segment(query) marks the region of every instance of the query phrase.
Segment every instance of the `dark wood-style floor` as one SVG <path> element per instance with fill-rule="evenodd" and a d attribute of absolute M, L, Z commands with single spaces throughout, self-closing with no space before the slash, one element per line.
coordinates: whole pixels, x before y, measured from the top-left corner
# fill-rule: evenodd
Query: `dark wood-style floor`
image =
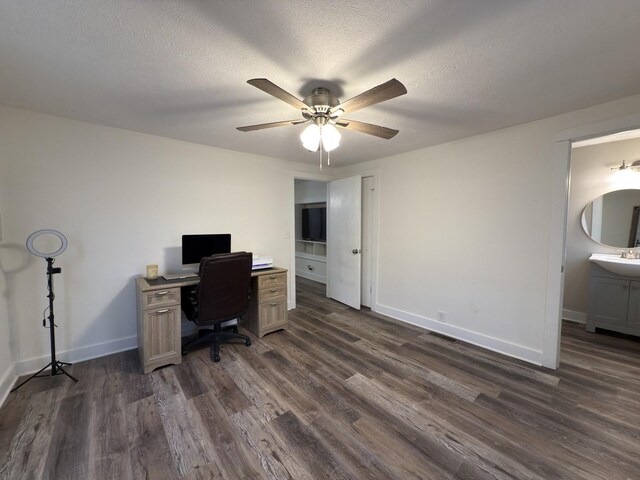
<path fill-rule="evenodd" d="M 290 312 L 290 329 L 254 341 L 252 347 L 223 345 L 220 364 L 211 362 L 206 347 L 183 358 L 185 363 L 142 375 L 135 350 L 73 365 L 71 372 L 81 380 L 76 384 L 63 377 L 35 379 L 10 396 L 0 411 L 0 479 L 194 479 L 227 478 L 313 479 L 322 478 L 378 479 L 445 478 L 632 479 L 640 479 L 640 341 L 618 336 L 587 334 L 581 326 L 566 324 L 563 331 L 561 368 L 554 373 L 364 311 L 360 313 L 322 297 L 322 285 L 300 280 L 297 309 Z"/>

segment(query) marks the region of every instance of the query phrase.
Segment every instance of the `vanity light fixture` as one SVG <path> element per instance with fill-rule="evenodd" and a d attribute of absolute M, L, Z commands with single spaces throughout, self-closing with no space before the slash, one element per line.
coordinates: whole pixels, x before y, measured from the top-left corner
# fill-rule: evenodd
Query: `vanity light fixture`
<path fill-rule="evenodd" d="M 623 160 L 621 165 L 617 167 L 612 167 L 611 170 L 614 171 L 622 171 L 626 170 L 631 167 L 625 163 L 627 162 L 624 160 Z"/>
<path fill-rule="evenodd" d="M 640 180 L 640 161 L 637 160 L 632 162 L 627 163 L 627 161 L 623 160 L 621 165 L 611 169 L 612 171 L 608 181 L 614 185 L 616 190 L 624 188 L 638 188 L 638 184 Z"/>
<path fill-rule="evenodd" d="M 612 167 L 611 170 L 614 171 L 623 171 L 627 170 L 634 171 L 640 171 L 640 160 L 633 161 L 630 165 L 628 163 L 627 165 L 625 160 L 623 160 L 621 165 L 617 167 Z"/>

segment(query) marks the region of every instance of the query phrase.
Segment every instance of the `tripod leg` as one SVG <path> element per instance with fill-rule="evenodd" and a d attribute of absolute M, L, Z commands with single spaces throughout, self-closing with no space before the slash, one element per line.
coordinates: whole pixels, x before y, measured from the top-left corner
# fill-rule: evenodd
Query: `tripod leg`
<path fill-rule="evenodd" d="M 75 382 L 78 382 L 78 380 L 74 377 L 68 373 L 64 370 L 61 364 L 65 364 L 67 363 L 62 362 L 58 362 L 58 370 L 59 370 L 65 375 L 70 378 Z M 66 364 L 68 365 L 70 365 L 70 364 Z"/>
<path fill-rule="evenodd" d="M 49 364 L 44 367 L 14 388 L 10 391 L 13 392 L 15 391 L 32 379 L 37 377 L 39 374 L 52 365 L 50 362 Z"/>

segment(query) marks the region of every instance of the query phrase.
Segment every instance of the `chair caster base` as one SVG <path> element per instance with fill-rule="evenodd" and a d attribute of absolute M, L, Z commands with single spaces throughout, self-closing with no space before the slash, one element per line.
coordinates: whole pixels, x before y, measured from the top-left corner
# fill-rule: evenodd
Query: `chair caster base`
<path fill-rule="evenodd" d="M 211 356 L 213 361 L 217 363 L 218 362 L 220 362 L 221 357 L 219 356 L 221 355 L 213 355 Z"/>
<path fill-rule="evenodd" d="M 245 343 L 245 345 L 248 347 L 252 345 L 250 344 L 252 344 L 250 339 L 247 339 Z"/>

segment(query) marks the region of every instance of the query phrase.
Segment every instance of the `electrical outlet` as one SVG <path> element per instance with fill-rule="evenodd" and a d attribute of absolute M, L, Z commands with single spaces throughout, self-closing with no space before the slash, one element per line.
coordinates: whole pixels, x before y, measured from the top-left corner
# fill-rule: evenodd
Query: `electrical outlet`
<path fill-rule="evenodd" d="M 439 322 L 446 323 L 446 316 L 447 316 L 446 312 L 442 311 L 438 311 L 437 314 L 437 318 Z"/>

